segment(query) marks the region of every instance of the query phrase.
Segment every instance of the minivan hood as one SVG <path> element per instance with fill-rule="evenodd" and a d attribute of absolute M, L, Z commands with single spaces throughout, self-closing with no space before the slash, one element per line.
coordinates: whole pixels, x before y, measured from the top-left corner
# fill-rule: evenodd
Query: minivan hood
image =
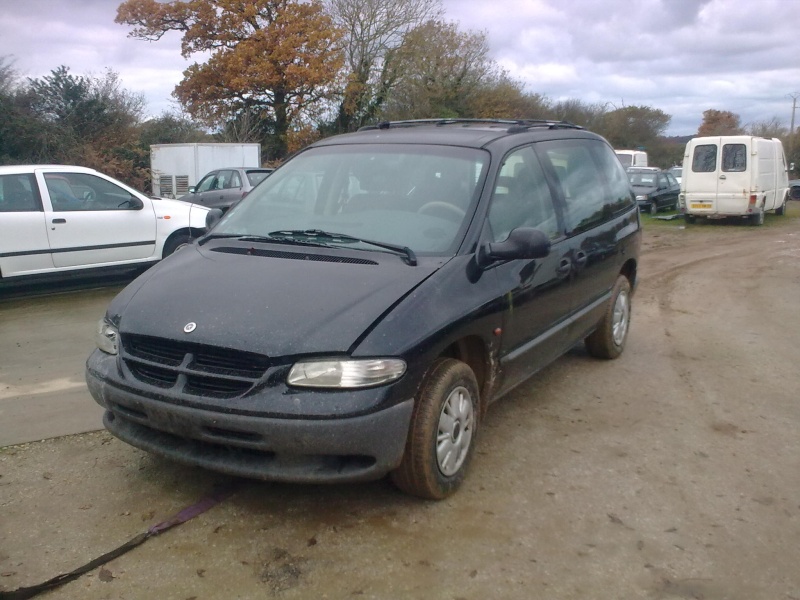
<path fill-rule="evenodd" d="M 131 289 L 122 292 L 109 309 L 109 316 L 121 315 L 120 334 L 131 333 L 250 351 L 275 357 L 293 355 L 348 352 L 364 333 L 396 303 L 439 267 L 441 260 L 410 267 L 394 254 L 259 244 L 258 255 L 249 254 L 246 244 L 222 244 L 215 240 L 204 247 L 188 246 L 164 260 L 131 284 Z M 185 333 L 187 323 L 197 324 L 192 332 Z"/>

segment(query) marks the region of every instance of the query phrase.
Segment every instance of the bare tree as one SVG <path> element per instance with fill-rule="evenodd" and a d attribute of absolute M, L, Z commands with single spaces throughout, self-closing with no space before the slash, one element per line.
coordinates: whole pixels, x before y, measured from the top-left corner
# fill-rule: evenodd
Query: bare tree
<path fill-rule="evenodd" d="M 429 20 L 438 18 L 442 13 L 441 0 L 327 0 L 327 7 L 336 25 L 345 31 L 345 57 L 346 79 L 336 121 L 336 128 L 340 131 L 351 130 L 372 119 L 387 98 L 389 92 L 396 83 L 398 78 L 394 57 L 397 50 L 403 45 L 406 35 L 416 27 Z"/>
<path fill-rule="evenodd" d="M 772 117 L 772 119 L 765 121 L 755 122 L 748 125 L 747 131 L 750 135 L 759 136 L 767 138 L 779 138 L 783 139 L 787 138 L 789 132 L 787 128 L 781 124 L 777 117 Z"/>

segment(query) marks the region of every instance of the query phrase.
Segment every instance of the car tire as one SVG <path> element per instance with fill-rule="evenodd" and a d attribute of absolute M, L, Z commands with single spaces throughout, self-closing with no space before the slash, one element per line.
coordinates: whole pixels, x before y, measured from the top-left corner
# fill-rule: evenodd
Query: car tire
<path fill-rule="evenodd" d="M 695 215 L 685 214 L 684 217 L 686 224 L 695 224 L 696 222 L 696 217 Z"/>
<path fill-rule="evenodd" d="M 787 205 L 786 199 L 784 199 L 784 201 L 781 206 L 776 209 L 775 213 L 779 216 L 784 216 L 786 215 L 786 211 Z"/>
<path fill-rule="evenodd" d="M 189 235 L 183 234 L 174 234 L 165 242 L 162 254 L 162 258 L 165 258 L 180 249 L 190 244 L 192 239 Z"/>
<path fill-rule="evenodd" d="M 758 212 L 750 216 L 750 224 L 754 226 L 760 226 L 764 224 L 765 216 L 764 211 L 759 209 Z"/>
<path fill-rule="evenodd" d="M 656 216 L 658 213 L 658 208 L 657 204 L 655 201 L 651 202 L 649 211 L 651 216 Z"/>
<path fill-rule="evenodd" d="M 440 500 L 454 493 L 461 485 L 474 452 L 480 412 L 478 384 L 472 369 L 463 362 L 448 357 L 435 361 L 427 374 L 417 395 L 409 429 L 404 455 L 398 468 L 391 473 L 391 479 L 400 490 L 420 498 Z"/>
<path fill-rule="evenodd" d="M 615 284 L 605 312 L 596 329 L 584 340 L 587 350 L 591 356 L 604 359 L 614 359 L 622 354 L 630 327 L 631 309 L 631 285 L 627 277 L 619 275 Z"/>

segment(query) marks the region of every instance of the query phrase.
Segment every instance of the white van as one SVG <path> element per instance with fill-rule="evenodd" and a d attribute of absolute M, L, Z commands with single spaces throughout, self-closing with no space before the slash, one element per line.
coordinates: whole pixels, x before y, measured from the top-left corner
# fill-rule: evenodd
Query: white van
<path fill-rule="evenodd" d="M 625 168 L 632 167 L 648 167 L 648 156 L 646 152 L 637 150 L 615 150 L 615 152 L 620 161 Z"/>
<path fill-rule="evenodd" d="M 780 140 L 741 135 L 692 138 L 687 144 L 684 156 L 680 200 L 687 222 L 692 223 L 697 217 L 720 218 L 735 216 L 746 217 L 755 225 L 763 224 L 765 211 L 773 210 L 779 215 L 784 214 L 788 190 L 788 173 L 786 160 Z"/>

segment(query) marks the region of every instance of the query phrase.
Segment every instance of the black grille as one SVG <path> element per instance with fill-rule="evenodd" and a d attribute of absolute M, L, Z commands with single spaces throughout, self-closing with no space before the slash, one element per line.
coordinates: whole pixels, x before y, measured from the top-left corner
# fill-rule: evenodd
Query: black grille
<path fill-rule="evenodd" d="M 176 388 L 180 392 L 191 395 L 217 397 L 235 397 L 245 393 L 263 377 L 269 366 L 269 358 L 259 354 L 218 347 L 174 341 L 155 337 L 132 335 L 122 335 L 122 357 L 131 374 L 137 379 L 145 383 L 163 388 Z"/>

